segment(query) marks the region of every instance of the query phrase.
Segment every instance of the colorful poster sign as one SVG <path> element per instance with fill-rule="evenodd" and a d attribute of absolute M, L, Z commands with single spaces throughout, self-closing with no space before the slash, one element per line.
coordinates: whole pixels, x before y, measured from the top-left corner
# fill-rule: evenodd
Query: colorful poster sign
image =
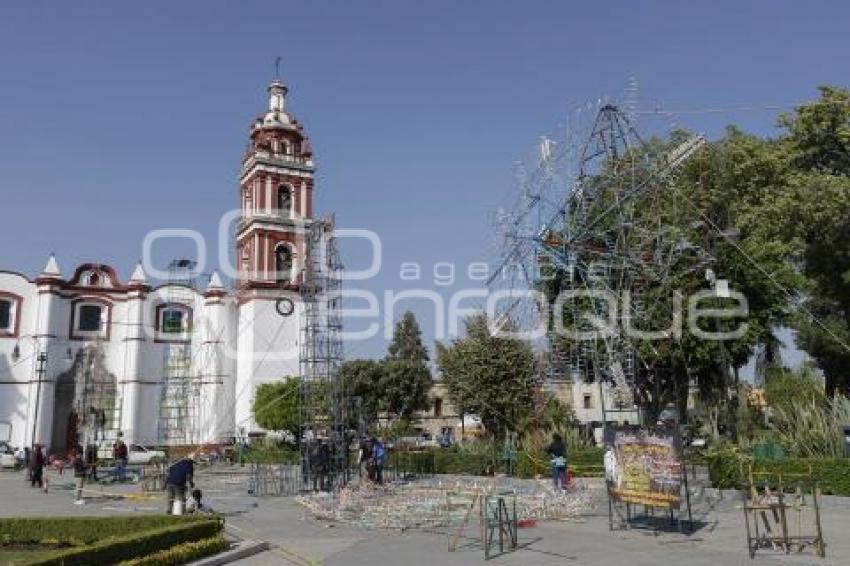
<path fill-rule="evenodd" d="M 644 429 L 636 427 L 607 427 L 605 433 L 605 453 L 604 460 L 609 496 L 624 503 L 631 503 L 668 508 L 678 508 L 681 501 L 682 476 L 683 470 L 680 439 L 674 430 L 665 428 L 651 429 Z"/>

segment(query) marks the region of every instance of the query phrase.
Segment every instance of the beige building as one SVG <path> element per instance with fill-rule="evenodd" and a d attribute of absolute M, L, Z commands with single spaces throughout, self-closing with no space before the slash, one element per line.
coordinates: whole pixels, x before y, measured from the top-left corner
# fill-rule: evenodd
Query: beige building
<path fill-rule="evenodd" d="M 608 411 L 614 409 L 616 404 L 613 388 L 608 384 L 601 386 L 597 383 L 590 383 L 563 379 L 548 381 L 544 386 L 544 390 L 551 393 L 563 403 L 572 408 L 578 423 L 587 427 L 597 436 L 596 429 L 601 430 L 603 423 L 603 406 Z M 479 435 L 483 432 L 480 422 L 474 415 L 465 415 L 462 422 L 459 410 L 452 404 L 445 386 L 438 378 L 434 383 L 429 394 L 430 408 L 417 414 L 417 429 L 435 439 L 448 433 L 454 441 Z M 608 413 L 608 421 L 620 424 L 639 424 L 639 412 L 635 406 L 622 411 Z"/>

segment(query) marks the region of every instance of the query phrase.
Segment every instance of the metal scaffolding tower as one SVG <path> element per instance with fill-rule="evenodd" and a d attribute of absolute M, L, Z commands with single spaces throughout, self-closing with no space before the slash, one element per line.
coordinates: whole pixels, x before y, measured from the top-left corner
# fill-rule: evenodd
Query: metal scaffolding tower
<path fill-rule="evenodd" d="M 667 216 L 677 209 L 674 176 L 683 163 L 706 144 L 702 135 L 684 136 L 670 149 L 662 150 L 640 137 L 629 114 L 613 104 L 599 104 L 589 121 L 571 123 L 558 140 L 543 137 L 534 164 L 519 171 L 521 190 L 513 211 L 500 214 L 501 253 L 488 284 L 492 291 L 504 292 L 500 316 L 523 330 L 537 329 L 542 316 L 552 310 L 545 347 L 549 356 L 548 368 L 543 373 L 546 377 L 612 383 L 616 405 L 632 408 L 639 353 L 633 340 L 621 329 L 647 320 L 645 290 L 665 288 L 673 266 L 685 261 L 694 266 L 705 265 L 707 258 Z M 599 321 L 611 321 L 607 296 L 618 300 L 614 332 L 601 332 L 587 316 L 592 314 Z M 565 327 L 579 332 L 559 333 L 551 325 L 559 316 Z M 544 305 L 533 292 L 541 292 L 548 298 Z M 568 297 L 556 304 L 553 297 Z"/>
<path fill-rule="evenodd" d="M 158 444 L 165 446 L 182 446 L 198 444 L 200 435 L 199 426 L 201 396 L 199 379 L 194 370 L 191 337 L 191 315 L 196 295 L 195 261 L 184 259 L 175 259 L 169 265 L 169 273 L 164 304 L 158 309 L 157 339 L 163 341 L 163 362 L 158 429 Z"/>
<path fill-rule="evenodd" d="M 322 481 L 326 490 L 341 486 L 347 482 L 348 437 L 346 424 L 347 404 L 339 369 L 343 360 L 341 310 L 341 273 L 343 268 L 336 246 L 334 231 L 334 217 L 313 220 L 306 233 L 306 249 L 300 291 L 304 311 L 302 318 L 300 360 L 301 451 L 303 475 L 305 487 L 317 486 Z"/>

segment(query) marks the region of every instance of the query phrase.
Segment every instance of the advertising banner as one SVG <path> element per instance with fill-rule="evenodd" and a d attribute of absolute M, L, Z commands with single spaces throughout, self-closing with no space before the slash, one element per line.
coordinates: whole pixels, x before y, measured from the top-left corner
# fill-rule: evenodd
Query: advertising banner
<path fill-rule="evenodd" d="M 675 509 L 680 506 L 683 468 L 681 442 L 675 430 L 666 428 L 646 429 L 635 427 L 607 427 L 605 431 L 605 454 L 604 459 L 606 479 L 609 495 L 613 499 L 623 502 Z"/>

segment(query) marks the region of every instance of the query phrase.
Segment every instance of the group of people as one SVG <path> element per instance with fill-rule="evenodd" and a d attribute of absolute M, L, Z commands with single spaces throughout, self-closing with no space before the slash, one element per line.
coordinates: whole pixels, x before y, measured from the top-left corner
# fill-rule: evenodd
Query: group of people
<path fill-rule="evenodd" d="M 383 469 L 385 465 L 387 457 L 387 449 L 382 439 L 372 436 L 362 438 L 360 443 L 358 460 L 361 470 L 365 466 L 368 479 L 373 482 L 379 484 L 383 484 Z"/>
<path fill-rule="evenodd" d="M 194 486 L 194 453 L 175 461 L 166 472 L 167 513 L 202 512 L 210 510 L 202 501 L 202 492 Z M 98 481 L 97 468 L 98 464 L 97 445 L 89 445 L 84 450 L 81 445 L 71 449 L 67 455 L 67 459 L 58 459 L 57 470 L 61 475 L 65 466 L 70 467 L 73 472 L 74 480 L 75 504 L 80 505 L 84 504 L 83 492 L 87 480 Z M 48 491 L 48 482 L 43 471 L 51 464 L 41 444 L 35 444 L 26 456 L 27 462 L 28 478 L 32 486 Z M 128 449 L 120 436 L 113 445 L 112 452 L 114 462 L 113 481 L 123 481 L 126 477 L 128 458 Z M 187 500 L 187 486 L 191 488 L 191 499 Z"/>
<path fill-rule="evenodd" d="M 85 502 L 82 495 L 86 481 L 99 481 L 98 474 L 98 447 L 94 444 L 90 444 L 84 448 L 79 445 L 70 449 L 65 458 L 56 455 L 48 456 L 40 444 L 36 442 L 31 449 L 27 450 L 26 458 L 27 477 L 32 487 L 41 489 L 46 493 L 49 487 L 49 482 L 43 471 L 51 465 L 55 466 L 57 473 L 62 475 L 66 466 L 71 468 L 73 472 L 75 489 L 75 504 L 81 505 Z M 124 481 L 126 477 L 126 471 L 128 460 L 128 449 L 120 435 L 113 445 L 112 451 L 114 466 L 113 481 Z"/>

